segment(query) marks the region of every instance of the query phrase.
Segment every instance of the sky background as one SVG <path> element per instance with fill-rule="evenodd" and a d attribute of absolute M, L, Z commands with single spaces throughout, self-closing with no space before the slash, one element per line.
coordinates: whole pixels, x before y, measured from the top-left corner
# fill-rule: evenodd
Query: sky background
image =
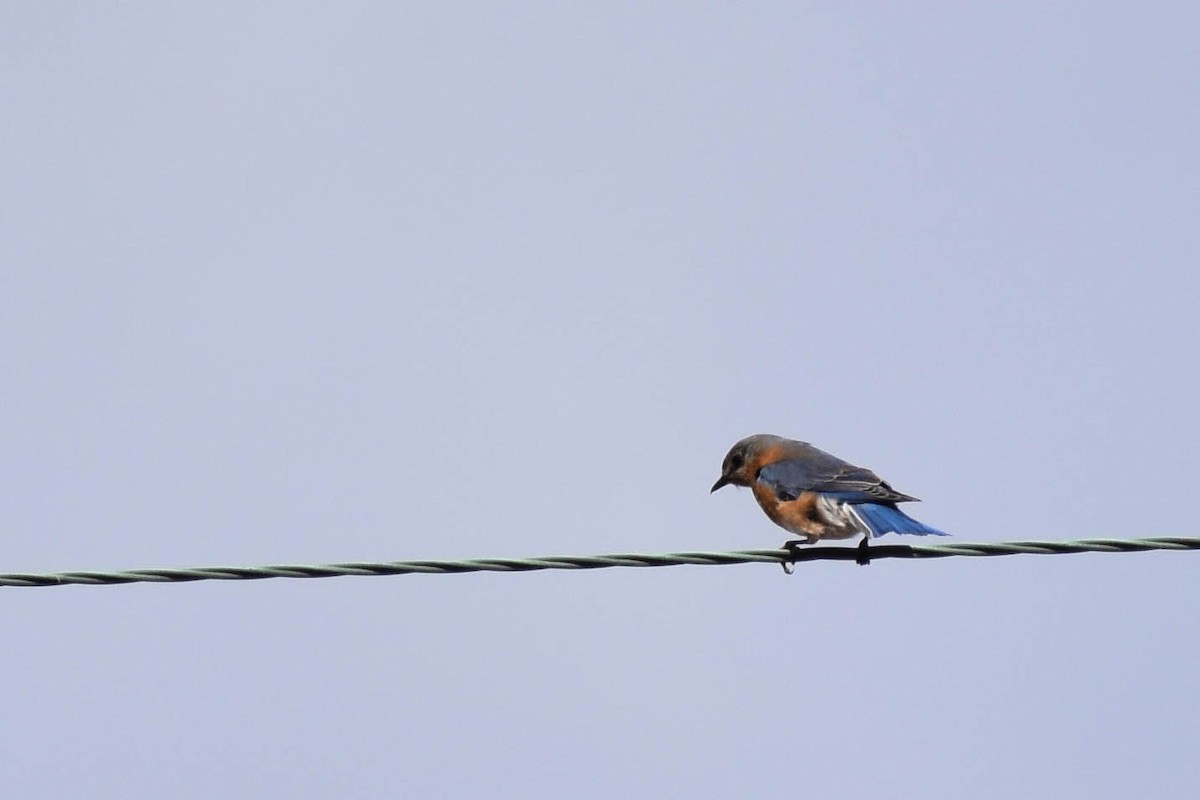
<path fill-rule="evenodd" d="M 731 443 L 757 431 L 809 440 L 925 500 L 909 512 L 965 541 L 1200 534 L 1195 482 L 1200 224 L 1200 8 L 1196 4 L 196 3 L 7 2 L 0 27 L 0 486 L 3 572 L 777 547 L 784 538 L 743 489 L 707 494 Z M 1197 556 L 1146 554 L 801 564 L 790 578 L 772 565 L 0 590 L 0 782 L 11 796 L 172 797 L 1195 797 L 1199 787 Z"/>

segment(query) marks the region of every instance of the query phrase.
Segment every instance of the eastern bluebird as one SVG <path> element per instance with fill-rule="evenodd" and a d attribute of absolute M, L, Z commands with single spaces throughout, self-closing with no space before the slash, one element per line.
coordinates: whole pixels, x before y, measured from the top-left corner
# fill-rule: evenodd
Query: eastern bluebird
<path fill-rule="evenodd" d="M 745 438 L 735 444 L 724 459 L 721 476 L 714 484 L 710 493 L 728 484 L 751 487 L 758 503 L 773 522 L 804 539 L 785 543 L 793 551 L 798 543 L 812 544 L 822 539 L 843 539 L 862 533 L 857 563 L 868 563 L 868 538 L 890 532 L 920 535 L 948 535 L 907 516 L 897 508 L 897 503 L 918 500 L 895 490 L 871 470 L 847 463 L 806 443 L 768 434 L 760 434 Z"/>

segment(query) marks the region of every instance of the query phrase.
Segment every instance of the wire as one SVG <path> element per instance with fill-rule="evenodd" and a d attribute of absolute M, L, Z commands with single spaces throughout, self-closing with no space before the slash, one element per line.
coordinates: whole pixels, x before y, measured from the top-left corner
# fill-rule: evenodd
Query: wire
<path fill-rule="evenodd" d="M 134 583 L 177 583 L 210 580 L 257 580 L 275 578 L 307 578 L 484 572 L 519 572 L 558 569 L 596 569 L 616 567 L 652 567 L 686 565 L 724 565 L 750 563 L 789 564 L 819 560 L 856 561 L 863 556 L 855 547 L 818 546 L 805 548 L 716 552 L 684 552 L 661 554 L 613 554 L 590 556 L 553 556 L 534 558 L 499 558 L 346 563 L 319 565 L 288 565 L 145 569 L 113 572 L 89 571 L 32 574 L 20 573 L 0 574 L 0 586 L 19 587 L 75 585 L 108 585 Z M 1101 539 L 948 544 L 944 545 L 886 545 L 869 547 L 870 559 L 900 558 L 916 559 L 958 557 L 980 557 L 1025 554 L 1037 555 L 1094 552 L 1111 553 L 1155 550 L 1200 551 L 1200 538 L 1158 537 L 1131 540 Z"/>

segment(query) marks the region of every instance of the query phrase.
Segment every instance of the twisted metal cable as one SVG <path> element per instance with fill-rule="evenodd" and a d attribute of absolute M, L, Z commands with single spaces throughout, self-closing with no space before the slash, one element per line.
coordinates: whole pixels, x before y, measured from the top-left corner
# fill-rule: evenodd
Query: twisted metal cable
<path fill-rule="evenodd" d="M 721 565 L 751 563 L 785 564 L 820 560 L 855 561 L 861 556 L 855 547 L 818 546 L 791 550 L 787 548 L 722 552 L 684 552 L 661 554 L 613 554 L 590 556 L 554 556 L 534 558 L 499 558 L 345 563 L 321 565 L 275 565 L 255 567 L 219 567 L 143 569 L 113 572 L 89 571 L 35 574 L 14 573 L 0 574 L 0 586 L 20 587 L 69 585 L 107 585 L 148 582 L 171 583 L 210 580 L 257 580 L 273 578 L 306 578 L 424 574 L 448 574 L 474 572 L 516 572 L 559 569 L 597 569 L 615 567 L 652 567 L 686 565 Z M 1132 552 L 1152 550 L 1200 550 L 1200 538 L 1180 537 L 1157 537 L 1131 540 L 1099 539 L 1052 541 L 1026 541 L 932 545 L 886 545 L 869 547 L 870 559 L 899 558 L 921 559 L 960 556 L 994 556 L 1024 554 L 1055 554 Z"/>

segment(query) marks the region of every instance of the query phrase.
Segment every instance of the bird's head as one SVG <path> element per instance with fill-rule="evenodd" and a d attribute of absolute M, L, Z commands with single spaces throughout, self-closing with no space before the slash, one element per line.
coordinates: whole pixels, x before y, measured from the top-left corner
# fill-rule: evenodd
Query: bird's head
<path fill-rule="evenodd" d="M 711 488 L 710 494 L 727 485 L 750 486 L 753 482 L 761 465 L 761 455 L 768 447 L 781 441 L 780 437 L 767 434 L 758 434 L 741 440 L 732 447 L 723 461 L 721 475 Z"/>

